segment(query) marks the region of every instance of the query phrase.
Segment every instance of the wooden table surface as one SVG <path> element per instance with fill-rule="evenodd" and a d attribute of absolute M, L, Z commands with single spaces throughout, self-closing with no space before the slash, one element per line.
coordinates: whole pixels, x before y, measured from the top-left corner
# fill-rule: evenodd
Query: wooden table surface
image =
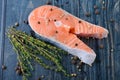
<path fill-rule="evenodd" d="M 97 57 L 92 67 L 85 65 L 82 66 L 82 70 L 79 72 L 76 68 L 76 66 L 72 65 L 70 62 L 70 58 L 71 54 L 64 59 L 63 64 L 67 71 L 76 73 L 79 75 L 76 77 L 70 78 L 66 77 L 60 73 L 56 73 L 56 72 L 44 69 L 44 68 L 37 64 L 35 64 L 35 70 L 33 73 L 32 77 L 29 78 L 29 80 L 37 80 L 39 76 L 44 75 L 45 75 L 45 78 L 41 80 L 120 80 L 120 0 L 51 0 L 49 1 L 53 4 L 51 5 L 56 5 L 76 16 L 82 19 L 92 23 L 95 24 L 102 26 L 108 29 L 109 33 L 108 38 L 100 40 L 96 39 L 88 39 L 82 38 L 83 41 L 92 48 L 96 52 L 97 56 Z M 30 33 L 31 28 L 27 25 L 22 22 L 25 20 L 27 20 L 29 13 L 34 9 L 39 6 L 46 4 L 47 0 L 0 0 L 0 80 L 22 80 L 21 76 L 17 75 L 14 69 L 16 65 L 17 61 L 17 57 L 13 49 L 13 48 L 5 34 L 8 28 L 16 22 L 20 22 L 19 30 L 25 31 L 28 33 Z M 4 65 L 8 68 L 6 70 L 2 70 L 2 65 Z M 88 17 L 84 14 L 89 13 L 90 13 L 91 17 Z M 102 49 L 100 49 L 99 45 L 103 45 L 105 47 Z M 99 13 L 100 11 L 100 14 L 95 14 L 95 13 L 97 9 Z M 96 9 L 94 8 L 95 5 L 99 7 Z"/>

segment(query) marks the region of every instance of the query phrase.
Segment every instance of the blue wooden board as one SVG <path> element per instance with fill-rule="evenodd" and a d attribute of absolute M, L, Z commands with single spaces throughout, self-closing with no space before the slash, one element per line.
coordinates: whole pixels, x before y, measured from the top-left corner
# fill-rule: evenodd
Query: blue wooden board
<path fill-rule="evenodd" d="M 97 56 L 97 57 L 92 67 L 88 66 L 89 65 L 84 65 L 81 72 L 77 71 L 76 67 L 70 63 L 70 56 L 68 56 L 64 59 L 63 64 L 67 71 L 77 73 L 78 75 L 77 77 L 71 78 L 66 77 L 60 73 L 57 73 L 49 70 L 45 70 L 44 68 L 39 65 L 35 63 L 34 68 L 35 66 L 35 70 L 29 80 L 37 80 L 39 76 L 44 75 L 46 77 L 42 80 L 120 80 L 120 0 L 49 0 L 52 4 L 53 5 L 58 5 L 63 9 L 64 9 L 74 15 L 81 18 L 82 19 L 90 22 L 104 27 L 108 29 L 109 33 L 108 38 L 100 40 L 94 39 L 86 39 L 82 38 L 83 41 L 92 48 L 96 52 Z M 16 75 L 16 73 L 14 69 L 16 65 L 17 61 L 17 56 L 14 51 L 13 48 L 5 34 L 8 28 L 16 22 L 20 22 L 19 30 L 25 31 L 30 34 L 30 30 L 31 30 L 29 26 L 23 23 L 23 20 L 27 20 L 29 13 L 35 8 L 42 5 L 46 4 L 47 0 L 0 0 L 0 80 L 22 80 L 21 76 Z M 100 12 L 100 14 L 96 16 L 95 12 L 94 5 L 97 5 Z M 3 64 L 7 66 L 7 70 L 2 70 L 1 66 L 3 65 Z M 104 48 L 100 50 L 99 46 L 100 44 L 104 44 Z M 85 14 L 89 12 L 91 15 L 90 17 L 86 17 Z M 106 9 L 104 10 L 102 9 L 103 5 Z M 113 21 L 115 22 L 110 22 L 111 19 L 115 20 Z M 68 4 L 65 3 L 68 2 Z"/>

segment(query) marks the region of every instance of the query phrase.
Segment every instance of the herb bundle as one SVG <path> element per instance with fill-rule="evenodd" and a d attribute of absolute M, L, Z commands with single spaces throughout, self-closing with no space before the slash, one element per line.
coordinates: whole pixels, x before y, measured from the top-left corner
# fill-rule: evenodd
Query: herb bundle
<path fill-rule="evenodd" d="M 27 80 L 28 77 L 31 76 L 31 71 L 33 71 L 33 67 L 31 62 L 34 60 L 36 62 L 42 66 L 46 69 L 48 69 L 53 70 L 57 72 L 61 72 L 66 76 L 70 76 L 63 67 L 60 61 L 61 61 L 61 55 L 59 53 L 67 54 L 67 52 L 63 51 L 63 50 L 56 47 L 52 45 L 46 43 L 40 40 L 34 38 L 30 36 L 23 32 L 19 31 L 14 28 L 10 28 L 8 31 L 7 36 L 8 34 L 9 39 L 14 47 L 14 49 L 16 52 L 18 56 L 17 56 L 20 66 L 23 78 L 23 80 Z M 56 68 L 54 68 L 54 66 L 46 64 L 43 59 L 40 58 L 40 56 L 41 56 L 48 60 L 52 62 L 56 65 Z"/>

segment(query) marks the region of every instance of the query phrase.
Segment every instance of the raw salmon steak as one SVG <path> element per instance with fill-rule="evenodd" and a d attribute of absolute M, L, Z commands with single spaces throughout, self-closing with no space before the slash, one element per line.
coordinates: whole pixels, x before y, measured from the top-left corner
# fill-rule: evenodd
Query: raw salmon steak
<path fill-rule="evenodd" d="M 56 45 L 73 55 L 78 56 L 81 61 L 89 65 L 92 65 L 96 57 L 96 56 L 95 52 L 84 43 L 77 37 L 77 35 L 85 37 L 92 37 L 101 39 L 108 36 L 108 30 L 104 28 L 90 23 L 83 20 L 72 15 L 66 11 L 54 6 L 48 5 L 44 5 L 35 9 L 30 13 L 28 21 L 29 21 L 29 24 L 33 30 L 34 31 L 39 35 Z"/>

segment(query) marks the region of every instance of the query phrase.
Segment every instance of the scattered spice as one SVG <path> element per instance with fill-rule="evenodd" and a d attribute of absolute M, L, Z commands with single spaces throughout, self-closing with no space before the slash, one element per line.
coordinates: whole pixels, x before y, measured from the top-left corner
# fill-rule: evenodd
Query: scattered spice
<path fill-rule="evenodd" d="M 95 14 L 97 15 L 100 14 L 99 10 L 95 10 Z"/>
<path fill-rule="evenodd" d="M 78 43 L 76 43 L 75 46 L 78 46 Z"/>
<path fill-rule="evenodd" d="M 102 1 L 102 4 L 105 4 L 105 1 Z"/>
<path fill-rule="evenodd" d="M 103 43 L 102 45 L 101 43 L 99 46 L 100 49 L 103 49 L 104 47 Z"/>
<path fill-rule="evenodd" d="M 40 21 L 38 21 L 38 24 L 40 24 Z"/>
<path fill-rule="evenodd" d="M 71 63 L 75 65 L 77 64 L 77 61 L 76 60 L 72 60 Z"/>
<path fill-rule="evenodd" d="M 51 5 L 52 3 L 49 1 L 46 2 L 47 5 Z"/>
<path fill-rule="evenodd" d="M 44 78 L 46 76 L 42 75 L 41 78 Z"/>
<path fill-rule="evenodd" d="M 50 10 L 51 11 L 53 11 L 52 7 Z"/>
<path fill-rule="evenodd" d="M 20 25 L 19 24 L 17 21 L 15 24 L 16 27 Z"/>
<path fill-rule="evenodd" d="M 81 23 L 81 20 L 79 20 L 78 23 Z"/>
<path fill-rule="evenodd" d="M 16 74 L 21 75 L 22 75 L 22 71 L 19 69 L 20 70 L 16 70 Z"/>
<path fill-rule="evenodd" d="M 113 48 L 112 47 L 111 52 L 113 52 Z"/>
<path fill-rule="evenodd" d="M 71 75 L 72 77 L 76 77 L 78 75 L 76 73 L 72 73 Z"/>
<path fill-rule="evenodd" d="M 73 60 L 78 60 L 79 59 L 76 55 L 75 57 L 74 55 Z"/>
<path fill-rule="evenodd" d="M 90 17 L 91 15 L 88 11 L 85 15 L 86 17 Z"/>
<path fill-rule="evenodd" d="M 37 80 L 41 80 L 40 76 Z"/>
<path fill-rule="evenodd" d="M 58 31 L 55 32 L 58 33 Z"/>
<path fill-rule="evenodd" d="M 68 18 L 64 18 L 67 20 L 68 20 Z"/>
<path fill-rule="evenodd" d="M 104 6 L 102 6 L 102 9 L 105 10 L 107 8 Z"/>
<path fill-rule="evenodd" d="M 28 20 L 24 20 L 25 25 L 26 24 L 30 24 L 28 22 Z"/>
<path fill-rule="evenodd" d="M 79 65 L 75 66 L 78 68 L 76 69 L 80 69 L 80 66 Z"/>
<path fill-rule="evenodd" d="M 35 33 L 33 30 L 30 30 L 30 35 L 35 38 L 36 38 Z"/>
<path fill-rule="evenodd" d="M 84 63 L 81 61 L 77 64 L 80 66 Z"/>
<path fill-rule="evenodd" d="M 56 22 L 56 19 L 53 21 Z"/>
<path fill-rule="evenodd" d="M 19 70 L 19 68 L 17 67 L 15 67 L 15 71 Z"/>
<path fill-rule="evenodd" d="M 50 19 L 48 19 L 48 22 L 50 22 Z"/>
<path fill-rule="evenodd" d="M 82 69 L 78 69 L 79 73 L 81 70 Z"/>
<path fill-rule="evenodd" d="M 94 9 L 97 9 L 99 7 L 96 5 L 94 5 Z"/>
<path fill-rule="evenodd" d="M 15 69 L 17 74 L 22 74 L 23 78 L 23 80 L 29 80 L 27 79 L 30 75 L 31 77 L 31 71 L 33 71 L 34 70 L 31 61 L 35 61 L 36 62 L 42 66 L 46 69 L 52 70 L 54 69 L 54 71 L 61 72 L 66 76 L 70 76 L 71 75 L 67 73 L 67 72 L 62 65 L 60 61 L 61 61 L 61 56 L 57 53 L 69 54 L 61 49 L 49 44 L 42 41 L 34 38 L 35 37 L 31 37 L 31 36 L 26 34 L 26 33 L 19 31 L 18 31 L 14 28 L 9 28 L 8 32 L 7 34 L 11 41 L 12 45 L 13 45 L 17 55 L 18 55 L 19 67 L 18 65 Z M 53 66 L 45 63 L 39 56 L 42 56 L 48 60 L 52 62 L 56 65 L 56 68 L 53 67 L 55 66 Z M 12 37 L 14 34 L 14 38 Z M 23 41 L 26 43 L 21 42 Z M 33 50 L 34 49 L 36 50 Z"/>
<path fill-rule="evenodd" d="M 110 19 L 110 22 L 113 23 L 114 23 L 115 20 L 114 19 Z"/>
<path fill-rule="evenodd" d="M 4 65 L 2 65 L 2 69 L 5 70 L 8 68 Z"/>

